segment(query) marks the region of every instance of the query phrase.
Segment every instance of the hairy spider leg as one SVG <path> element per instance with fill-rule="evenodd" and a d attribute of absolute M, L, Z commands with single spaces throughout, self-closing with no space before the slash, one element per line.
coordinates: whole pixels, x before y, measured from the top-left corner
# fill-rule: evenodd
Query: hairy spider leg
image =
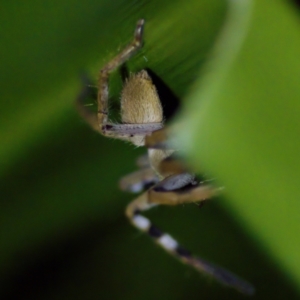
<path fill-rule="evenodd" d="M 108 99 L 109 93 L 108 84 L 110 74 L 130 58 L 141 48 L 143 35 L 144 21 L 142 18 L 137 23 L 134 33 L 133 41 L 129 44 L 116 56 L 100 70 L 98 82 L 97 108 L 97 119 L 94 115 L 87 107 L 83 105 L 83 98 L 82 96 L 85 92 L 85 87 L 77 100 L 77 108 L 80 114 L 93 129 L 105 136 L 111 137 L 124 140 L 131 141 L 133 136 L 145 136 L 156 130 L 160 129 L 164 126 L 161 122 L 144 124 L 115 124 L 109 121 L 108 116 L 109 112 L 108 107 Z M 145 74 L 148 76 L 145 70 L 139 73 L 141 78 Z"/>
<path fill-rule="evenodd" d="M 108 85 L 109 75 L 126 61 L 130 58 L 141 48 L 142 44 L 144 21 L 142 18 L 138 22 L 134 32 L 134 37 L 132 42 L 128 45 L 116 56 L 109 62 L 100 71 L 98 82 L 98 95 L 97 100 L 98 108 L 97 115 L 98 121 L 98 125 L 102 134 L 107 135 L 106 133 L 113 125 L 108 122 L 108 98 L 109 94 Z"/>
<path fill-rule="evenodd" d="M 148 154 L 144 154 L 140 156 L 139 156 L 136 161 L 136 165 L 140 168 L 146 167 L 150 167 L 151 165 L 150 163 Z"/>
<path fill-rule="evenodd" d="M 141 231 L 146 233 L 153 238 L 156 243 L 166 251 L 184 263 L 192 267 L 201 273 L 210 275 L 222 284 L 232 287 L 245 294 L 252 295 L 255 291 L 253 286 L 247 282 L 241 279 L 232 273 L 224 269 L 214 265 L 198 257 L 196 257 L 178 243 L 178 241 L 168 234 L 162 231 L 154 225 L 152 224 L 150 220 L 141 214 L 143 212 L 159 204 L 158 201 L 153 201 L 153 197 L 148 196 L 151 189 L 148 191 L 143 193 L 129 204 L 126 210 L 126 215 L 134 226 Z M 206 200 L 198 197 L 198 201 Z M 174 202 L 168 204 L 175 205 Z"/>
<path fill-rule="evenodd" d="M 125 176 L 120 180 L 119 185 L 119 186 L 121 190 L 130 192 L 134 193 L 138 193 L 143 191 L 151 186 L 152 186 L 159 181 L 159 179 L 157 175 L 151 167 L 144 167 L 140 169 Z"/>

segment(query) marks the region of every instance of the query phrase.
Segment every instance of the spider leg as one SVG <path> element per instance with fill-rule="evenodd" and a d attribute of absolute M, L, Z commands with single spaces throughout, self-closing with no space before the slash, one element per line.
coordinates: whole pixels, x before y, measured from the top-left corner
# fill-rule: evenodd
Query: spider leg
<path fill-rule="evenodd" d="M 142 194 L 128 205 L 126 211 L 126 215 L 134 226 L 138 229 L 146 233 L 155 240 L 154 241 L 166 251 L 184 263 L 192 267 L 201 273 L 207 274 L 213 277 L 222 284 L 232 287 L 245 294 L 251 295 L 254 293 L 254 289 L 252 285 L 236 276 L 232 273 L 222 268 L 216 266 L 198 257 L 196 257 L 183 247 L 170 235 L 162 231 L 151 223 L 152 222 L 141 214 L 141 212 L 145 211 L 157 205 L 158 201 L 155 203 L 149 201 L 149 191 Z"/>
<path fill-rule="evenodd" d="M 164 128 L 163 128 L 153 132 L 152 134 L 147 136 L 145 140 L 145 145 L 147 148 L 154 149 L 170 149 L 170 147 L 167 142 L 168 140 L 168 134 L 166 129 Z"/>
<path fill-rule="evenodd" d="M 80 114 L 92 128 L 102 134 L 102 135 L 130 141 L 130 138 L 135 135 L 140 136 L 142 140 L 145 136 L 158 129 L 162 128 L 162 123 L 134 124 L 113 124 L 108 119 L 109 110 L 108 109 L 108 85 L 109 75 L 137 52 L 142 47 L 142 43 L 144 20 L 142 19 L 137 22 L 132 42 L 125 47 L 122 51 L 101 69 L 99 76 L 98 83 L 97 106 L 98 108 L 96 117 L 83 103 L 83 101 L 89 94 L 89 83 L 91 83 L 84 78 L 84 87 L 77 98 L 76 105 Z"/>
<path fill-rule="evenodd" d="M 188 169 L 186 165 L 176 154 L 176 152 L 174 153 L 162 160 L 158 166 L 158 169 L 159 173 L 164 174 L 179 174 L 188 172 Z"/>
<path fill-rule="evenodd" d="M 204 182 L 200 183 L 193 182 L 194 178 L 195 177 L 188 173 L 181 173 L 183 174 L 172 175 L 159 182 L 151 188 L 148 192 L 148 203 L 154 203 L 168 205 L 176 205 L 183 204 L 194 203 L 207 200 L 212 198 L 218 195 L 223 188 L 220 187 L 218 188 Z"/>
<path fill-rule="evenodd" d="M 99 126 L 99 120 L 96 114 L 85 105 L 84 102 L 86 98 L 94 96 L 90 87 L 92 84 L 87 76 L 82 76 L 82 84 L 83 88 L 78 95 L 75 104 L 77 109 L 81 117 L 96 131 L 104 135 L 125 140 L 127 140 L 134 135 L 142 138 L 146 135 L 150 134 L 154 131 L 163 127 L 163 123 L 132 124 L 112 124 L 112 123 L 101 126 Z"/>
<path fill-rule="evenodd" d="M 142 46 L 142 40 L 143 32 L 144 20 L 139 20 L 136 27 L 134 34 L 134 38 L 132 42 L 128 45 L 115 57 L 103 68 L 100 72 L 98 83 L 99 88 L 97 101 L 98 105 L 98 113 L 97 111 L 98 122 L 101 132 L 103 131 L 103 134 L 105 134 L 105 129 L 103 129 L 108 122 L 108 81 L 110 73 L 112 72 L 120 66 L 127 60 L 134 55 L 137 50 Z"/>
<path fill-rule="evenodd" d="M 212 185 L 210 185 L 208 180 L 202 181 L 200 182 L 196 180 L 195 175 L 188 172 L 188 168 L 181 160 L 176 157 L 176 150 L 174 153 L 164 159 L 158 164 L 157 169 L 160 174 L 171 174 L 173 175 L 168 175 L 149 190 L 149 202 L 167 205 L 174 205 L 204 201 L 218 195 L 223 188 L 221 187 L 216 188 Z M 171 149 L 167 142 L 168 142 L 168 131 L 164 128 L 154 132 L 145 138 L 145 144 L 151 149 Z"/>
<path fill-rule="evenodd" d="M 146 167 L 150 167 L 150 163 L 148 154 L 144 154 L 144 155 L 139 156 L 136 161 L 136 165 L 140 168 Z"/>
<path fill-rule="evenodd" d="M 194 175 L 187 173 L 183 173 L 179 174 L 175 174 L 167 177 L 161 181 L 155 184 L 152 188 L 148 190 L 148 202 L 152 204 L 175 205 L 193 203 L 207 200 L 212 198 L 218 195 L 223 188 L 217 188 L 211 185 L 204 181 L 199 183 L 196 181 Z"/>
<path fill-rule="evenodd" d="M 151 167 L 144 167 L 139 170 L 129 174 L 125 176 L 120 180 L 119 185 L 121 190 L 136 193 L 143 191 L 158 182 L 158 178 L 156 174 Z"/>
<path fill-rule="evenodd" d="M 161 128 L 161 126 L 156 126 L 157 124 L 146 126 L 143 124 L 122 124 L 118 125 L 110 123 L 108 119 L 108 85 L 109 75 L 116 69 L 135 54 L 141 47 L 142 43 L 144 20 L 142 19 L 137 22 L 134 34 L 134 37 L 131 43 L 129 44 L 100 71 L 98 83 L 98 88 L 99 86 L 97 101 L 98 107 L 97 116 L 99 129 L 102 134 L 106 136 L 118 137 L 119 135 L 121 139 L 127 139 L 127 136 L 130 135 L 148 134 L 152 131 Z"/>
<path fill-rule="evenodd" d="M 109 137 L 116 138 L 129 141 L 133 141 L 130 139 L 134 137 L 134 136 L 139 137 L 144 141 L 144 137 L 152 133 L 152 132 L 162 128 L 164 124 L 160 123 L 132 124 L 120 124 L 106 123 L 101 126 L 99 130 L 102 135 Z M 145 142 L 141 142 L 142 146 Z M 98 118 L 98 125 L 99 123 L 99 117 Z M 99 112 L 98 115 L 99 116 Z"/>

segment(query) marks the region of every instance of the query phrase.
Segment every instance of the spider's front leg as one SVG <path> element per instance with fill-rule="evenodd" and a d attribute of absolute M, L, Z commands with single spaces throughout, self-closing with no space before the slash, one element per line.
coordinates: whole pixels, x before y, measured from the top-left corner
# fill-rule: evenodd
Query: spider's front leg
<path fill-rule="evenodd" d="M 129 141 L 138 146 L 144 145 L 144 137 L 163 127 L 160 115 L 161 110 L 157 93 L 155 88 L 148 73 L 144 70 L 130 77 L 126 82 L 123 88 L 121 100 L 122 116 L 123 124 L 115 124 L 110 121 L 108 117 L 109 113 L 108 105 L 109 91 L 109 75 L 130 58 L 141 48 L 143 35 L 144 19 L 138 21 L 135 29 L 133 41 L 128 45 L 116 56 L 101 69 L 98 81 L 97 108 L 97 116 L 86 107 L 83 103 L 86 92 L 86 86 L 77 99 L 77 108 L 80 114 L 87 122 L 91 127 L 105 136 Z M 151 115 L 157 115 L 159 118 L 152 118 Z"/>
<path fill-rule="evenodd" d="M 83 88 L 81 92 L 78 96 L 76 100 L 76 107 L 79 113 L 93 129 L 99 132 L 104 135 L 107 135 L 107 127 L 110 128 L 113 124 L 110 125 L 108 121 L 108 85 L 109 75 L 116 69 L 120 66 L 127 60 L 137 52 L 142 45 L 143 29 L 144 24 L 144 20 L 142 19 L 138 21 L 135 29 L 133 41 L 128 45 L 101 70 L 99 75 L 98 86 L 97 103 L 98 107 L 97 111 L 97 115 L 86 106 L 84 104 L 84 100 L 91 94 L 89 90 L 91 83 L 85 76 L 83 79 Z"/>
<path fill-rule="evenodd" d="M 141 48 L 143 35 L 144 20 L 142 19 L 138 21 L 134 34 L 134 37 L 132 42 L 128 45 L 115 57 L 100 71 L 98 83 L 98 95 L 97 99 L 98 109 L 97 113 L 98 123 L 100 130 L 103 135 L 106 135 L 112 124 L 109 124 L 108 119 L 108 96 L 109 94 L 108 89 L 108 85 L 109 75 L 137 52 Z"/>

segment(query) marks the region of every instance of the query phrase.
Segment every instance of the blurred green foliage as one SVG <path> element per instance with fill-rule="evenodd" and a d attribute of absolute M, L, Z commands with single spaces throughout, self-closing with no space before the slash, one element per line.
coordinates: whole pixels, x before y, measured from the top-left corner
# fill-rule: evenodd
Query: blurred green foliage
<path fill-rule="evenodd" d="M 186 142 L 186 150 L 196 169 L 204 168 L 213 174 L 226 188 L 226 195 L 229 199 L 226 205 L 251 230 L 252 234 L 268 253 L 294 282 L 297 287 L 300 279 L 299 231 L 300 219 L 299 185 L 300 173 L 300 104 L 299 100 L 300 88 L 298 80 L 300 73 L 300 63 L 298 56 L 300 45 L 300 31 L 299 14 L 292 5 L 282 1 L 259 1 L 246 1 L 232 4 L 229 18 L 223 29 L 223 34 L 214 50 L 214 58 L 209 62 L 187 100 L 186 112 L 182 115 L 183 123 L 182 139 Z M 187 128 L 192 129 L 186 135 Z"/>
<path fill-rule="evenodd" d="M 298 160 L 294 158 L 298 152 L 297 134 L 298 128 L 297 76 L 299 68 L 295 55 L 298 49 L 299 19 L 296 9 L 282 1 L 253 1 L 254 7 L 246 7 L 234 27 L 247 26 L 239 45 L 219 44 L 220 52 L 212 50 L 224 27 L 233 1 L 205 0 L 173 1 L 75 0 L 35 2 L 18 0 L 1 4 L 0 50 L 1 78 L 0 158 L 1 164 L 0 203 L 0 299 L 191 299 L 239 299 L 245 296 L 223 287 L 180 264 L 155 247 L 151 240 L 132 229 L 123 215 L 124 207 L 134 196 L 119 192 L 117 184 L 121 176 L 134 170 L 134 160 L 143 151 L 117 141 L 105 139 L 90 130 L 76 114 L 73 103 L 80 88 L 79 75 L 83 69 L 96 78 L 99 68 L 131 39 L 136 21 L 142 17 L 146 20 L 144 49 L 127 64 L 130 71 L 149 68 L 166 83 L 183 102 L 181 138 L 189 158 L 196 167 L 216 176 L 228 191 L 226 196 L 206 205 L 200 210 L 194 205 L 173 208 L 163 207 L 148 213 L 156 224 L 175 235 L 184 245 L 207 258 L 243 276 L 258 288 L 255 298 L 298 299 L 290 283 L 291 277 L 296 283 L 299 273 L 297 252 L 297 201 Z M 120 83 L 115 73 L 110 95 L 118 100 Z M 207 65 L 211 57 L 217 59 L 209 71 Z M 213 97 L 204 97 L 206 92 L 214 90 Z"/>

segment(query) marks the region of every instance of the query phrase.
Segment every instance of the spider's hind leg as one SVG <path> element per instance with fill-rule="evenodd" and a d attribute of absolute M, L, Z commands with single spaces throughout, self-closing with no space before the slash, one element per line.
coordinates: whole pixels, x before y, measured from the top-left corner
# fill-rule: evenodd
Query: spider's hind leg
<path fill-rule="evenodd" d="M 206 181 L 200 181 L 192 174 L 186 172 L 183 164 L 178 164 L 176 158 L 171 156 L 164 160 L 166 171 L 172 171 L 172 175 L 165 178 L 154 185 L 147 191 L 142 194 L 134 200 L 127 206 L 126 215 L 132 224 L 138 229 L 146 233 L 154 239 L 154 241 L 166 251 L 184 263 L 192 267 L 201 273 L 207 274 L 213 277 L 222 284 L 233 287 L 243 293 L 250 295 L 254 293 L 254 289 L 252 285 L 241 279 L 232 273 L 222 268 L 216 266 L 198 257 L 196 257 L 183 247 L 170 235 L 164 232 L 152 224 L 150 220 L 142 215 L 141 213 L 153 207 L 161 204 L 168 205 L 177 205 L 179 204 L 203 201 L 212 197 L 219 193 L 220 189 L 212 186 Z M 163 164 L 159 166 L 162 168 Z"/>
<path fill-rule="evenodd" d="M 254 289 L 252 285 L 236 276 L 232 273 L 222 268 L 216 266 L 198 257 L 193 256 L 190 252 L 183 247 L 170 235 L 164 232 L 151 223 L 149 219 L 140 214 L 143 212 L 159 204 L 158 203 L 149 202 L 152 188 L 139 196 L 128 205 L 126 211 L 126 215 L 134 227 L 146 233 L 155 240 L 154 241 L 166 251 L 184 263 L 192 267 L 201 273 L 209 275 L 213 277 L 222 284 L 232 287 L 245 294 L 251 295 L 254 293 Z M 158 194 L 164 192 L 157 192 Z"/>

